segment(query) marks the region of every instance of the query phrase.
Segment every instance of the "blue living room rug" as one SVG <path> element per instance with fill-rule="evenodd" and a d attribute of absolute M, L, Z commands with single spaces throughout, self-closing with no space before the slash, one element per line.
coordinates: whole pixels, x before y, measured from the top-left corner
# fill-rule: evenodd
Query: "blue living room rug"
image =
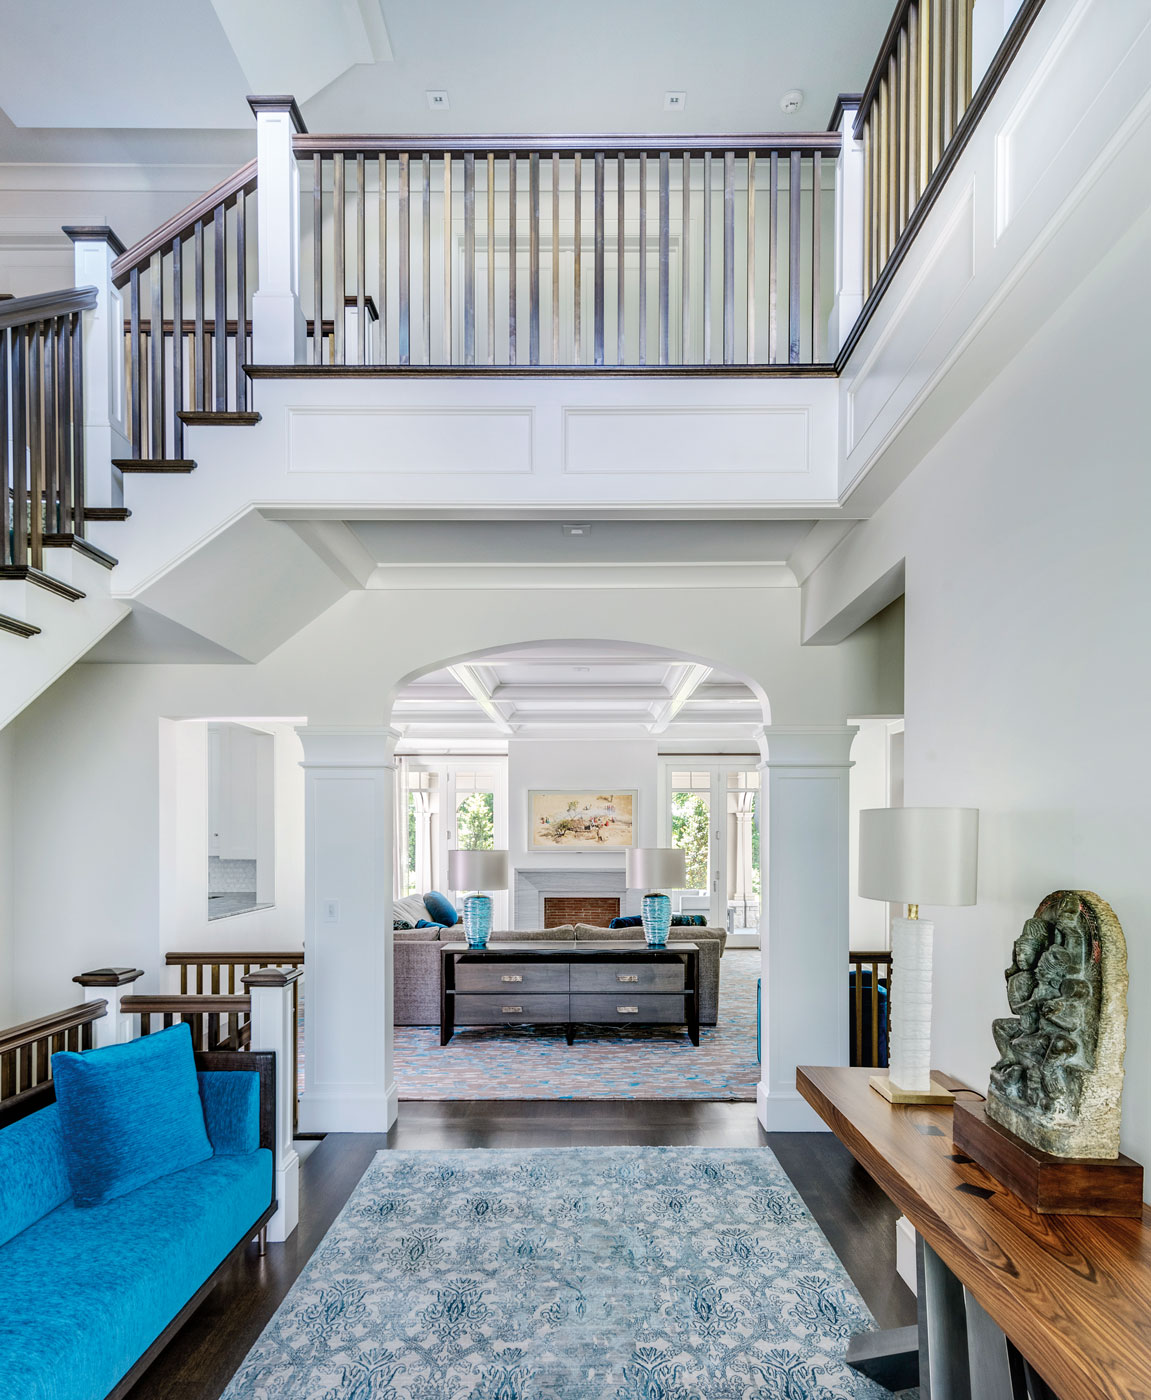
<path fill-rule="evenodd" d="M 846 1367 L 843 1359 L 850 1334 L 876 1325 L 829 1245 L 770 1150 L 622 1147 L 597 1149 L 381 1151 L 224 1393 L 224 1400 L 819 1400 L 844 1397 L 880 1400 L 889 1393 Z"/>

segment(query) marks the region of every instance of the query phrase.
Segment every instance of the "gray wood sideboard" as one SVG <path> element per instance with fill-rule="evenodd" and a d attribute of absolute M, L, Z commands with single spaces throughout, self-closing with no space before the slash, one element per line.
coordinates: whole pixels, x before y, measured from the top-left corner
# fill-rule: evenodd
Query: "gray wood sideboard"
<path fill-rule="evenodd" d="M 680 942 L 657 949 L 629 942 L 538 941 L 490 943 L 485 949 L 472 949 L 465 943 L 446 943 L 441 948 L 441 1046 L 448 1044 L 458 1027 L 524 1024 L 564 1026 L 568 1045 L 572 1045 L 576 1024 L 684 1025 L 693 1045 L 699 1046 L 699 949 L 696 943 Z"/>

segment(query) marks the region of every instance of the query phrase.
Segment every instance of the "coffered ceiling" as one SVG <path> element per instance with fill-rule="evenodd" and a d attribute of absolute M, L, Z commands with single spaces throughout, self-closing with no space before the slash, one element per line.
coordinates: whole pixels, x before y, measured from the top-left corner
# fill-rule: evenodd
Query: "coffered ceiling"
<path fill-rule="evenodd" d="M 652 651 L 601 642 L 556 644 L 512 649 L 428 674 L 403 689 L 394 707 L 392 721 L 404 734 L 407 747 L 416 741 L 438 742 L 446 739 L 585 736 L 694 738 L 702 737 L 748 738 L 763 717 L 759 699 L 742 679 L 688 660 Z"/>

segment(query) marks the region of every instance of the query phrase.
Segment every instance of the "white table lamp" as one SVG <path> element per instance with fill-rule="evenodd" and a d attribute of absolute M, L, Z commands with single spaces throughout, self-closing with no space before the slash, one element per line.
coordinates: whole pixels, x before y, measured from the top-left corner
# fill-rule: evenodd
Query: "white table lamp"
<path fill-rule="evenodd" d="M 670 897 L 661 891 L 669 889 L 683 889 L 686 885 L 686 852 L 680 848 L 631 848 L 626 853 L 626 885 L 632 889 L 647 889 L 642 905 L 642 915 L 645 938 L 649 946 L 661 947 L 667 944 L 670 927 Z"/>
<path fill-rule="evenodd" d="M 889 1074 L 873 1076 L 870 1084 L 893 1103 L 950 1103 L 955 1096 L 930 1077 L 931 1041 L 933 922 L 918 918 L 918 904 L 949 906 L 973 905 L 977 898 L 978 809 L 905 807 L 861 810 L 859 827 L 858 892 L 861 897 L 908 905 L 908 915 L 892 920 L 892 972 L 888 1006 L 889 1030 Z"/>
<path fill-rule="evenodd" d="M 508 851 L 490 850 L 451 850 L 448 855 L 448 885 L 454 891 L 478 891 L 463 900 L 462 919 L 466 940 L 470 946 L 477 948 L 485 947 L 491 932 L 492 900 L 484 891 L 508 889 Z"/>

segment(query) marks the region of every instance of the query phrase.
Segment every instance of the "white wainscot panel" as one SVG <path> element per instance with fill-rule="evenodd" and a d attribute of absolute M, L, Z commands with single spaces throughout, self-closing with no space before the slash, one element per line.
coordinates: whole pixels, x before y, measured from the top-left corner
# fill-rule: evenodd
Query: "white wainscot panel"
<path fill-rule="evenodd" d="M 848 391 L 848 452 L 852 452 L 904 382 L 911 379 L 915 390 L 936 368 L 935 363 L 925 363 L 928 344 L 974 275 L 974 195 L 970 185 L 942 233 L 929 252 Z"/>
<path fill-rule="evenodd" d="M 305 473 L 369 473 L 426 475 L 430 473 L 532 473 L 533 410 L 529 407 L 376 406 L 339 408 L 289 408 L 289 471 Z"/>
<path fill-rule="evenodd" d="M 564 408 L 563 469 L 568 474 L 602 474 L 669 473 L 808 474 L 810 470 L 810 409 L 805 406 L 721 406 L 645 407 L 610 406 Z"/>

